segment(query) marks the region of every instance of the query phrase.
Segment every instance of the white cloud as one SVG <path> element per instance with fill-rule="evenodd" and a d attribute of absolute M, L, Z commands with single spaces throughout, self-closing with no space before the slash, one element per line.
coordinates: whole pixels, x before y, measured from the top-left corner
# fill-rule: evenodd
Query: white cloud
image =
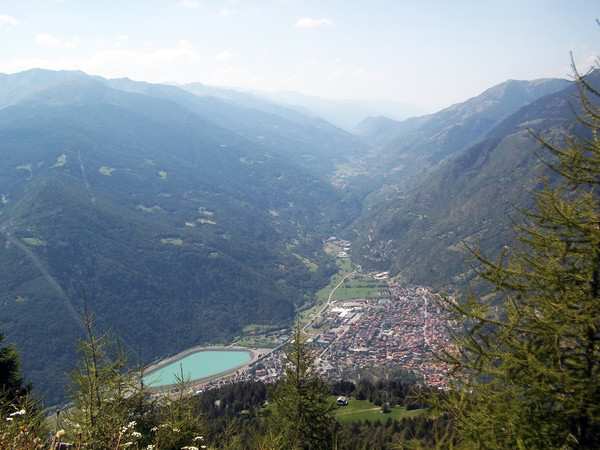
<path fill-rule="evenodd" d="M 80 39 L 80 38 L 76 36 L 66 40 L 44 33 L 39 33 L 36 37 L 36 42 L 38 45 L 54 47 L 75 48 Z"/>
<path fill-rule="evenodd" d="M 231 51 L 227 50 L 224 51 L 216 55 L 214 58 L 215 61 L 223 61 L 231 59 L 235 56 L 234 55 Z"/>
<path fill-rule="evenodd" d="M 181 6 L 189 8 L 198 8 L 200 5 L 200 3 L 196 1 L 190 0 L 182 0 L 178 2 L 178 5 Z"/>
<path fill-rule="evenodd" d="M 235 10 L 227 9 L 223 9 L 217 14 L 220 16 L 221 16 L 225 17 L 230 16 L 236 13 L 236 11 Z"/>
<path fill-rule="evenodd" d="M 16 73 L 35 67 L 53 70 L 80 70 L 93 75 L 100 75 L 108 78 L 127 77 L 153 82 L 163 82 L 168 79 L 178 78 L 172 76 L 179 71 L 189 70 L 185 82 L 197 81 L 197 73 L 190 69 L 203 59 L 202 57 L 188 41 L 182 41 L 177 45 L 171 48 L 164 48 L 146 52 L 142 52 L 124 48 L 113 47 L 98 51 L 87 57 L 50 59 L 46 58 L 26 58 L 7 61 L 0 61 L 0 73 Z"/>
<path fill-rule="evenodd" d="M 130 38 L 126 35 L 119 35 L 115 37 L 114 44 L 116 47 L 120 47 L 124 45 L 129 39 Z"/>
<path fill-rule="evenodd" d="M 256 88 L 264 82 L 264 78 L 253 74 L 247 70 L 238 66 L 232 65 L 227 67 L 212 71 L 209 78 L 204 81 L 210 85 L 234 87 L 238 86 L 242 86 L 246 88 Z"/>
<path fill-rule="evenodd" d="M 342 79 L 346 76 L 346 72 L 342 70 L 334 70 L 329 73 L 327 77 L 330 80 L 337 81 Z"/>
<path fill-rule="evenodd" d="M 213 75 L 219 77 L 233 77 L 231 76 L 239 77 L 243 77 L 251 75 L 247 70 L 238 66 L 232 65 L 225 68 L 219 69 L 212 72 Z"/>
<path fill-rule="evenodd" d="M 323 26 L 329 26 L 333 25 L 333 21 L 329 19 L 325 18 L 318 19 L 310 18 L 303 18 L 298 20 L 295 24 L 296 27 L 303 28 L 311 28 Z"/>
<path fill-rule="evenodd" d="M 81 66 L 80 62 L 70 59 L 57 60 L 53 61 L 39 58 L 27 58 L 25 59 L 20 59 L 0 64 L 0 72 L 5 73 L 15 73 L 27 70 L 33 68 L 42 68 L 52 70 L 80 70 Z"/>
<path fill-rule="evenodd" d="M 367 80 L 371 80 L 374 81 L 380 78 L 375 74 L 363 68 L 360 68 L 358 69 L 352 73 L 351 77 L 355 79 Z"/>
<path fill-rule="evenodd" d="M 159 49 L 153 52 L 147 53 L 140 53 L 130 50 L 113 49 L 100 51 L 96 53 L 84 63 L 87 68 L 83 70 L 94 69 L 90 72 L 95 72 L 107 66 L 122 65 L 149 67 L 155 67 L 167 64 L 172 64 L 180 62 L 195 62 L 201 59 L 200 55 L 189 42 L 184 40 L 179 43 L 176 47 L 169 49 Z"/>
<path fill-rule="evenodd" d="M 20 22 L 15 18 L 13 16 L 5 15 L 0 15 L 0 28 L 1 28 L 5 25 L 17 26 Z"/>

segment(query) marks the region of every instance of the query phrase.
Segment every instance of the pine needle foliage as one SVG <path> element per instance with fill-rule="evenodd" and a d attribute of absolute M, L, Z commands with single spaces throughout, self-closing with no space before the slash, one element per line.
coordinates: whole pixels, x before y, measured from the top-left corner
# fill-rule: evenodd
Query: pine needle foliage
<path fill-rule="evenodd" d="M 41 404 L 41 399 L 33 393 L 32 383 L 24 384 L 20 358 L 14 344 L 3 344 L 5 338 L 4 334 L 0 332 L 0 450 L 7 449 L 31 449 L 42 448 L 44 438 L 48 430 L 45 424 Z"/>
<path fill-rule="evenodd" d="M 296 325 L 293 335 L 292 342 L 286 352 L 286 364 L 284 377 L 278 384 L 273 396 L 274 406 L 268 424 L 268 431 L 267 435 L 271 437 L 268 447 L 286 449 L 333 449 L 336 425 L 333 415 L 334 406 L 329 399 L 329 390 L 325 382 L 314 372 L 315 355 L 300 327 Z"/>
<path fill-rule="evenodd" d="M 472 252 L 478 275 L 492 286 L 492 293 L 482 299 L 470 292 L 463 296 L 443 296 L 443 304 L 453 320 L 452 331 L 455 345 L 445 352 L 444 358 L 453 368 L 453 389 L 435 400 L 436 410 L 450 413 L 455 425 L 455 437 L 460 446 L 475 448 L 600 448 L 600 237 L 600 78 L 596 71 L 580 75 L 573 66 L 578 94 L 573 106 L 576 119 L 562 143 L 556 136 L 535 136 L 541 143 L 540 157 L 551 170 L 541 181 L 541 189 L 534 194 L 535 208 L 530 211 L 518 211 L 520 217 L 515 220 L 516 244 L 505 248 L 497 261 L 486 258 L 478 248 Z"/>
<path fill-rule="evenodd" d="M 85 448 L 114 448 L 122 437 L 122 430 L 127 426 L 129 417 L 126 399 L 132 392 L 127 383 L 130 379 L 127 368 L 127 356 L 118 343 L 112 340 L 108 332 L 97 336 L 93 329 L 93 317 L 84 306 L 82 324 L 86 331 L 86 337 L 77 340 L 76 345 L 80 357 L 76 365 L 68 375 L 70 383 L 68 387 L 70 398 L 73 406 L 68 412 L 66 420 L 73 435 L 71 439 L 85 443 Z"/>

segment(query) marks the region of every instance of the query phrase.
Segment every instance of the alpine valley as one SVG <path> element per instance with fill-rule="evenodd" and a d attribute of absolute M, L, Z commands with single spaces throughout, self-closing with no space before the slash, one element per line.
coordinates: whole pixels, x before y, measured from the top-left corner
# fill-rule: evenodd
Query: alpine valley
<path fill-rule="evenodd" d="M 333 235 L 351 241 L 352 263 L 365 271 L 385 271 L 407 283 L 435 287 L 464 286 L 472 277 L 466 247 L 482 243 L 485 254 L 494 255 L 506 243 L 513 206 L 525 205 L 542 172 L 531 130 L 560 140 L 574 120 L 570 104 L 575 87 L 566 80 L 507 81 L 473 98 L 433 114 L 399 120 L 373 116 L 347 127 L 359 106 L 321 101 L 318 110 L 310 110 L 310 103 L 284 104 L 282 99 L 197 85 L 179 86 L 151 84 L 122 79 L 109 80 L 80 72 L 35 70 L 0 77 L 0 329 L 19 350 L 26 378 L 33 381 L 49 405 L 64 398 L 64 373 L 70 370 L 76 357 L 72 339 L 81 335 L 79 316 L 85 301 L 100 328 L 112 330 L 137 359 L 147 363 L 199 344 L 229 344 L 251 323 L 275 330 L 291 327 L 297 310 L 315 302 L 315 295 L 337 271 L 336 261 L 324 251 L 323 242 Z M 353 113 L 344 117 L 344 106 Z"/>

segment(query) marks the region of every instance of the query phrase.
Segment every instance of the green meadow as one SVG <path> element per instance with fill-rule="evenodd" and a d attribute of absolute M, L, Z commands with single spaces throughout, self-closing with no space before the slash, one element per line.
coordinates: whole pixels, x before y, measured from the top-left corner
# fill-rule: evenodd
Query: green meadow
<path fill-rule="evenodd" d="M 358 420 L 364 421 L 368 420 L 372 422 L 376 421 L 385 422 L 390 418 L 393 420 L 397 420 L 403 417 L 413 417 L 421 413 L 424 410 L 408 410 L 404 407 L 393 407 L 389 408 L 390 413 L 382 413 L 381 408 L 366 400 L 357 400 L 350 398 L 347 406 L 342 406 L 336 407 L 335 414 L 336 419 L 341 422 L 346 422 Z M 331 401 L 335 404 L 337 400 L 337 396 L 332 396 Z"/>

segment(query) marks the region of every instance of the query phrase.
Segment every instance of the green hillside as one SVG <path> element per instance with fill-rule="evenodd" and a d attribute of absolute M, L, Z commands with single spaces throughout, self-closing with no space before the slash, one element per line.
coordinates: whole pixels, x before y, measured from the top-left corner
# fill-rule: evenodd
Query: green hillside
<path fill-rule="evenodd" d="M 35 70 L 0 77 L 0 230 L 2 234 L 0 305 L 0 329 L 22 350 L 24 372 L 54 402 L 63 398 L 59 380 L 73 361 L 72 338 L 79 336 L 78 317 L 86 291 L 88 306 L 103 329 L 111 329 L 142 362 L 150 362 L 203 343 L 228 343 L 242 335 L 245 327 L 256 324 L 280 329 L 292 325 L 296 310 L 314 297 L 337 270 L 334 258 L 323 251 L 323 239 L 341 235 L 352 242 L 352 262 L 368 270 L 388 270 L 415 284 L 443 286 L 466 281 L 470 275 L 463 243 L 486 242 L 492 251 L 504 245 L 511 208 L 524 202 L 538 172 L 534 143 L 526 129 L 553 130 L 560 137 L 571 118 L 568 102 L 570 90 L 542 97 L 563 87 L 564 80 L 504 83 L 471 100 L 435 114 L 400 122 L 382 120 L 363 126 L 363 136 L 353 136 L 315 117 L 263 102 L 253 110 L 251 102 L 195 95 L 176 87 L 90 77 L 83 73 Z"/>
<path fill-rule="evenodd" d="M 444 286 L 464 283 L 471 278 L 468 252 L 465 243 L 474 249 L 481 241 L 487 254 L 492 254 L 507 244 L 508 235 L 515 206 L 523 208 L 530 206 L 530 192 L 536 188 L 543 166 L 536 154 L 539 145 L 530 132 L 551 133 L 557 139 L 564 137 L 573 117 L 569 104 L 573 91 L 573 86 L 558 93 L 544 97 L 519 110 L 490 131 L 478 142 L 449 158 L 438 168 L 422 179 L 418 187 L 407 191 L 387 192 L 372 199 L 373 207 L 357 221 L 357 227 L 361 232 L 354 244 L 356 260 L 365 267 L 377 270 L 389 270 L 395 274 L 401 273 L 409 282 L 425 285 Z"/>
<path fill-rule="evenodd" d="M 227 343 L 240 334 L 245 324 L 260 323 L 283 327 L 292 323 L 295 307 L 312 298 L 312 293 L 327 283 L 336 266 L 322 250 L 321 240 L 350 221 L 352 207 L 344 203 L 329 182 L 295 163 L 281 148 L 278 155 L 197 115 L 176 102 L 152 96 L 115 90 L 80 73 L 53 83 L 0 111 L 1 160 L 0 165 L 0 222 L 4 250 L 0 255 L 0 265 L 4 282 L 0 291 L 0 327 L 22 350 L 24 369 L 42 391 L 52 392 L 50 402 L 61 398 L 57 381 L 72 361 L 71 339 L 78 334 L 76 314 L 81 310 L 85 288 L 89 307 L 103 327 L 111 329 L 147 363 L 204 342 Z"/>

